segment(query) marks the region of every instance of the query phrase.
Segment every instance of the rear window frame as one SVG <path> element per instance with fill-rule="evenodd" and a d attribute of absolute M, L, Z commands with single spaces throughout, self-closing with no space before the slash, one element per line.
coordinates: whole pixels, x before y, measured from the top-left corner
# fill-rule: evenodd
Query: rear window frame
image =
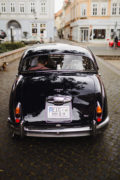
<path fill-rule="evenodd" d="M 22 56 L 19 66 L 18 70 L 19 74 L 23 73 L 32 72 L 44 72 L 42 71 L 47 72 L 66 72 L 64 71 L 71 72 L 80 72 L 85 73 L 85 72 L 89 73 L 87 72 L 93 73 L 91 72 L 96 73 L 98 73 L 98 67 L 96 63 L 95 63 L 93 59 L 92 59 L 88 56 L 87 56 L 84 54 L 74 53 L 76 54 L 72 53 L 58 53 L 60 54 L 55 53 L 51 53 L 47 54 L 49 53 L 45 54 L 41 53 L 42 54 L 37 54 L 30 56 L 24 57 L 24 55 Z M 86 57 L 87 58 L 92 62 L 94 68 L 93 72 L 92 70 L 90 71 L 86 71 L 74 69 L 73 70 L 69 69 L 53 70 L 55 69 L 40 70 L 42 69 L 38 70 L 24 70 L 23 72 L 23 64 L 25 60 L 33 57 L 41 56 L 43 55 L 49 56 L 51 55 L 60 56 L 64 55 L 62 56 L 67 55 L 82 56 Z"/>

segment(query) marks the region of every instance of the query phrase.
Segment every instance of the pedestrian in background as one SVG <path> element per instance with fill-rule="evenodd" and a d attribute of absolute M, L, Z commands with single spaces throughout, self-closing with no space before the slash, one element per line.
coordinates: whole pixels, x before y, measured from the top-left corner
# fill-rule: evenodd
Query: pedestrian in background
<path fill-rule="evenodd" d="M 118 37 L 116 36 L 114 40 L 114 43 L 116 49 L 118 45 Z"/>

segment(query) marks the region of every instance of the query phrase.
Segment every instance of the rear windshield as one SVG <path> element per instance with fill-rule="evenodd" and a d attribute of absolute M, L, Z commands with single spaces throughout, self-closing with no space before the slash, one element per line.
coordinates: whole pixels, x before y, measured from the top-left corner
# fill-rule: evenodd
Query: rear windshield
<path fill-rule="evenodd" d="M 45 71 L 52 70 L 67 70 L 88 71 L 95 71 L 95 68 L 92 60 L 85 56 L 77 55 L 38 55 L 40 56 L 35 56 L 24 59 L 23 62 L 22 67 L 22 71 L 40 71 L 47 70 Z"/>

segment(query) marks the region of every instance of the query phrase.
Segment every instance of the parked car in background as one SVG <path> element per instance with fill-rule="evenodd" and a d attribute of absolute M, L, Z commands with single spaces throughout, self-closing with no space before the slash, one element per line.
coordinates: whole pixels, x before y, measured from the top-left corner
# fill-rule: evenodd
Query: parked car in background
<path fill-rule="evenodd" d="M 0 38 L 0 44 L 4 42 L 4 39 Z"/>
<path fill-rule="evenodd" d="M 107 107 L 107 99 L 105 89 L 102 81 L 99 75 L 98 71 L 99 69 L 95 58 L 91 51 L 84 48 L 70 45 L 62 44 L 45 44 L 43 45 L 37 45 L 32 47 L 25 51 L 21 59 L 18 70 L 18 74 L 12 88 L 9 104 L 9 115 L 8 122 L 12 133 L 12 137 L 18 136 L 22 137 L 26 136 L 43 137 L 62 137 L 85 136 L 94 135 L 103 132 L 109 123 L 109 119 Z"/>
<path fill-rule="evenodd" d="M 20 41 L 25 44 L 30 44 L 43 43 L 43 39 L 39 38 L 41 37 L 35 36 L 31 36 L 24 38 Z"/>
<path fill-rule="evenodd" d="M 115 43 L 114 40 L 111 40 L 109 43 L 109 47 L 114 47 L 115 44 L 113 43 Z M 120 40 L 119 38 L 117 45 L 119 48 L 120 46 Z"/>
<path fill-rule="evenodd" d="M 0 38 L 0 44 L 3 43 L 7 42 L 7 38 L 3 38 L 5 39 Z"/>
<path fill-rule="evenodd" d="M 4 39 L 7 35 L 6 34 L 3 30 L 0 30 L 0 39 Z"/>

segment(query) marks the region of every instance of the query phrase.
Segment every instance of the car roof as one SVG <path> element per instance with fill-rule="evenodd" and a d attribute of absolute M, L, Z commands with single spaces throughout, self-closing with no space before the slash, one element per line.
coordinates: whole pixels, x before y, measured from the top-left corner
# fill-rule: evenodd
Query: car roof
<path fill-rule="evenodd" d="M 78 46 L 65 44 L 55 43 L 50 43 L 48 44 L 41 44 L 33 46 L 29 48 L 25 51 L 22 59 L 23 59 L 33 56 L 43 54 L 76 54 L 86 56 L 93 60 L 95 59 L 93 59 L 93 55 L 88 49 Z"/>

